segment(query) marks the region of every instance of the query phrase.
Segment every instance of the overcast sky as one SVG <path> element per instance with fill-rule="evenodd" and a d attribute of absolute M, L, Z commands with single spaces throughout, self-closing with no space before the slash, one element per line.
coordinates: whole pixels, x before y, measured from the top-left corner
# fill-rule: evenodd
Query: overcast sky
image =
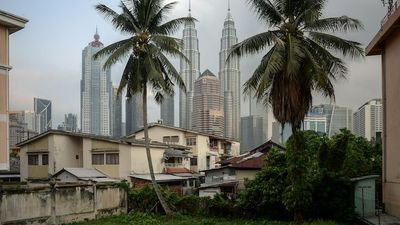
<path fill-rule="evenodd" d="M 29 19 L 26 28 L 12 35 L 10 41 L 10 62 L 13 68 L 10 73 L 10 110 L 33 109 L 33 97 L 51 99 L 53 106 L 53 128 L 61 123 L 65 113 L 74 113 L 79 115 L 80 107 L 81 56 L 83 48 L 92 40 L 97 25 L 101 41 L 106 45 L 124 38 L 93 8 L 96 4 L 103 3 L 118 11 L 119 0 L 70 0 L 66 1 L 44 0 L 0 0 L 0 9 Z M 356 61 L 346 60 L 350 69 L 347 80 L 342 80 L 335 84 L 336 96 L 336 104 L 356 109 L 368 100 L 381 97 L 381 66 L 379 57 L 367 57 Z M 200 63 L 201 70 L 210 69 L 214 74 L 218 74 L 218 55 L 220 47 L 220 41 L 223 24 L 227 11 L 227 0 L 192 0 L 192 15 L 200 21 L 196 24 L 198 32 L 201 58 Z M 344 37 L 353 39 L 367 45 L 379 29 L 381 20 L 385 14 L 386 10 L 382 5 L 381 0 L 328 0 L 325 16 L 338 16 L 345 15 L 359 19 L 363 22 L 365 29 L 357 33 L 345 34 Z M 244 0 L 231 0 L 231 11 L 234 19 L 239 41 L 268 29 L 258 21 L 254 14 Z M 260 55 L 241 59 L 241 84 L 245 82 L 260 60 Z M 188 12 L 188 0 L 178 0 L 178 5 L 170 18 L 186 16 Z M 151 122 L 159 119 L 159 107 L 152 101 L 149 106 L 150 113 L 149 118 Z M 112 67 L 112 83 L 117 84 L 121 75 L 121 64 Z M 316 96 L 314 103 L 327 103 L 330 101 Z M 178 120 L 178 99 L 176 95 L 175 101 L 176 125 Z M 242 116 L 248 115 L 248 107 L 242 102 Z M 182 37 L 182 31 L 178 31 L 175 36 Z M 178 60 L 173 60 L 174 64 L 179 68 Z"/>

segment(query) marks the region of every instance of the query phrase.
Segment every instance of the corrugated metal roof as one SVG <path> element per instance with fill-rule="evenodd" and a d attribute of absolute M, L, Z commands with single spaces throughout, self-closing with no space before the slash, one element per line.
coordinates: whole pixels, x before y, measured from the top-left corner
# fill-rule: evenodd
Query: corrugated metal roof
<path fill-rule="evenodd" d="M 189 178 L 180 177 L 168 174 L 155 174 L 155 180 L 158 182 L 164 182 L 179 181 L 186 180 Z M 151 181 L 151 177 L 150 174 L 136 174 L 134 175 L 128 175 L 131 177 L 146 180 Z"/>
<path fill-rule="evenodd" d="M 95 169 L 91 168 L 64 168 L 63 170 L 68 172 L 75 176 L 76 177 L 81 179 L 84 178 L 108 178 L 107 175 L 106 175 Z"/>
<path fill-rule="evenodd" d="M 121 182 L 119 180 L 110 178 L 82 178 L 82 180 L 88 180 L 93 181 L 99 183 L 117 182 Z"/>

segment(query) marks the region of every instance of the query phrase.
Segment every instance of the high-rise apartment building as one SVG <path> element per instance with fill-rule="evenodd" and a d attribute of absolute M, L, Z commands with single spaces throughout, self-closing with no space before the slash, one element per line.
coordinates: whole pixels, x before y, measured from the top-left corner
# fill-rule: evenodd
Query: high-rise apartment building
<path fill-rule="evenodd" d="M 224 22 L 224 26 L 222 31 L 221 46 L 219 57 L 219 76 L 221 83 L 221 94 L 224 98 L 224 114 L 225 118 L 224 125 L 224 133 L 226 137 L 238 139 L 240 134 L 240 81 L 239 58 L 235 56 L 231 57 L 227 62 L 227 60 L 230 50 L 233 45 L 237 44 L 238 40 L 236 35 L 236 31 L 234 22 L 230 11 L 230 7 L 228 7 L 228 13 Z"/>
<path fill-rule="evenodd" d="M 143 101 L 142 94 L 136 94 L 131 97 L 131 98 L 126 100 L 126 135 L 129 135 L 133 133 L 143 126 Z"/>
<path fill-rule="evenodd" d="M 65 131 L 73 132 L 77 132 L 78 131 L 77 126 L 77 115 L 70 113 L 66 114 L 65 113 L 64 120 L 64 127 Z"/>
<path fill-rule="evenodd" d="M 224 120 L 223 102 L 223 98 L 220 93 L 220 82 L 214 74 L 208 70 L 205 70 L 195 83 L 194 95 L 193 104 L 193 129 L 201 132 L 209 134 L 223 137 L 224 128 L 223 124 Z"/>
<path fill-rule="evenodd" d="M 35 119 L 35 129 L 39 134 L 47 131 L 48 130 L 52 129 L 52 104 L 50 100 L 42 99 L 38 98 L 34 98 L 34 111 L 36 116 Z"/>
<path fill-rule="evenodd" d="M 96 30 L 94 37 L 94 41 L 90 42 L 84 49 L 82 52 L 82 69 L 81 92 L 81 128 L 83 133 L 90 133 L 92 134 L 108 136 L 112 134 L 111 118 L 112 110 L 112 94 L 111 71 L 110 69 L 103 70 L 103 66 L 105 62 L 105 57 L 94 60 L 92 56 L 105 46 L 99 40 L 100 37 Z"/>
<path fill-rule="evenodd" d="M 36 116 L 34 111 L 30 110 L 24 110 L 23 114 L 24 118 L 23 121 L 24 119 L 24 121 L 27 125 L 27 129 L 32 131 L 36 131 L 36 126 L 35 128 L 36 121 L 35 123 L 36 119 Z"/>
<path fill-rule="evenodd" d="M 9 114 L 9 143 L 10 147 L 14 146 L 18 143 L 23 141 L 27 139 L 27 125 L 24 121 L 24 111 L 10 111 Z"/>
<path fill-rule="evenodd" d="M 330 137 L 340 132 L 340 128 L 341 129 L 345 128 L 351 131 L 353 131 L 353 113 L 352 109 L 345 107 L 338 106 L 331 104 L 320 104 L 322 105 L 317 105 L 312 107 L 310 111 L 309 115 L 314 116 L 318 115 L 321 116 L 325 116 L 327 125 L 326 134 Z"/>
<path fill-rule="evenodd" d="M 369 140 L 376 140 L 376 138 L 380 138 L 380 134 L 382 133 L 383 122 L 382 117 L 382 104 L 381 99 L 373 99 L 361 106 L 354 114 L 354 132 L 357 136 L 364 137 Z"/>
<path fill-rule="evenodd" d="M 249 116 L 241 117 L 240 132 L 240 143 L 241 143 L 240 147 L 241 153 L 249 151 L 264 143 L 268 140 L 268 108 L 262 102 L 258 102 L 256 98 L 253 97 L 251 93 L 249 93 L 247 101 L 249 109 Z"/>
<path fill-rule="evenodd" d="M 22 110 L 18 111 L 10 111 L 9 114 L 9 138 L 10 142 L 9 143 L 10 147 L 14 146 L 18 143 L 26 140 L 38 134 L 37 132 L 33 130 L 28 127 L 28 124 L 25 119 L 27 118 L 26 113 L 31 111 L 27 111 Z"/>
<path fill-rule="evenodd" d="M 160 106 L 160 112 L 161 120 L 164 122 L 162 123 L 170 126 L 174 126 L 174 96 L 165 96 L 164 100 L 163 101 Z"/>
<path fill-rule="evenodd" d="M 241 128 L 240 137 L 240 153 L 242 154 L 251 150 L 259 146 L 264 143 L 265 143 L 266 139 L 266 135 L 264 137 L 265 129 L 263 126 L 264 122 L 264 118 L 260 116 L 252 115 L 244 117 L 241 117 L 241 121 L 240 130 Z"/>
<path fill-rule="evenodd" d="M 112 110 L 113 108 L 112 113 L 111 119 L 113 131 L 112 129 L 112 135 L 115 137 L 122 137 L 122 96 L 118 96 L 118 88 L 113 86 Z"/>
<path fill-rule="evenodd" d="M 179 125 L 181 128 L 192 129 L 192 117 L 193 107 L 194 85 L 195 82 L 199 76 L 200 72 L 200 63 L 199 42 L 197 36 L 197 32 L 194 22 L 185 22 L 183 31 L 182 46 L 182 52 L 186 57 L 189 61 L 189 62 L 181 57 L 180 64 L 180 74 L 185 84 L 186 88 L 186 93 L 180 89 L 179 100 Z M 189 5 L 189 13 L 188 17 L 191 17 L 191 10 Z"/>

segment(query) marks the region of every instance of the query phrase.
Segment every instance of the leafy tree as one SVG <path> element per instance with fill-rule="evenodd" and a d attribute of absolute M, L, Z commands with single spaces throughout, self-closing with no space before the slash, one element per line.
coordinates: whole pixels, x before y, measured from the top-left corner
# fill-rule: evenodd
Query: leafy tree
<path fill-rule="evenodd" d="M 302 190 L 304 172 L 305 167 L 298 162 L 303 154 L 298 133 L 302 122 L 312 103 L 312 92 L 318 92 L 327 97 L 334 98 L 334 90 L 332 81 L 345 76 L 348 69 L 343 61 L 332 53 L 339 53 L 345 56 L 355 57 L 363 56 L 363 50 L 360 43 L 338 37 L 333 34 L 339 31 L 354 31 L 363 27 L 358 20 L 346 16 L 327 18 L 322 18 L 323 11 L 327 1 L 323 0 L 247 0 L 262 23 L 269 25 L 272 29 L 253 36 L 233 46 L 230 56 L 235 55 L 239 56 L 261 52 L 265 53 L 250 79 L 245 83 L 245 92 L 254 93 L 255 97 L 266 105 L 272 104 L 274 117 L 282 124 L 290 123 L 293 133 L 293 153 L 298 156 L 288 158 L 291 169 L 288 176 L 292 190 Z M 286 206 L 294 211 L 295 222 L 303 223 L 303 215 L 302 208 L 305 204 L 300 201 L 292 201 Z"/>
<path fill-rule="evenodd" d="M 147 158 L 152 182 L 158 198 L 164 210 L 167 215 L 172 213 L 159 188 L 155 180 L 154 172 L 151 158 L 147 119 L 147 89 L 150 87 L 155 94 L 155 100 L 160 104 L 166 95 L 174 95 L 173 87 L 175 82 L 179 88 L 185 90 L 185 85 L 178 73 L 165 54 L 172 56 L 178 56 L 187 60 L 180 50 L 180 40 L 169 36 L 178 30 L 180 26 L 186 22 L 192 22 L 195 20 L 190 17 L 177 18 L 169 21 L 165 21 L 167 16 L 175 6 L 176 2 L 169 3 L 164 5 L 162 0 L 136 0 L 132 1 L 121 1 L 120 8 L 122 12 L 118 13 L 105 5 L 99 3 L 96 7 L 96 10 L 112 23 L 114 27 L 122 33 L 128 35 L 128 38 L 116 42 L 107 46 L 95 54 L 94 58 L 108 56 L 103 68 L 109 68 L 118 61 L 128 58 L 118 89 L 118 96 L 126 88 L 128 98 L 136 94 L 141 93 L 143 98 L 143 123 Z"/>

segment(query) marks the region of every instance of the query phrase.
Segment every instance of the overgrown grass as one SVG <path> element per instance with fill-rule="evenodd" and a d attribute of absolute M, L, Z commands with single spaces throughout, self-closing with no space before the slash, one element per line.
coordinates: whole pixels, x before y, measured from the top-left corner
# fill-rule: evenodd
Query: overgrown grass
<path fill-rule="evenodd" d="M 247 220 L 224 218 L 216 218 L 196 217 L 184 216 L 178 215 L 173 217 L 169 217 L 156 215 L 148 215 L 141 213 L 131 213 L 126 215 L 116 216 L 95 220 L 82 222 L 78 223 L 73 223 L 73 225 L 117 225 L 121 224 L 126 225 L 292 225 L 292 223 L 290 222 L 268 221 L 264 220 Z M 305 223 L 305 225 L 338 225 L 337 223 L 328 221 L 316 221 L 312 222 Z"/>

